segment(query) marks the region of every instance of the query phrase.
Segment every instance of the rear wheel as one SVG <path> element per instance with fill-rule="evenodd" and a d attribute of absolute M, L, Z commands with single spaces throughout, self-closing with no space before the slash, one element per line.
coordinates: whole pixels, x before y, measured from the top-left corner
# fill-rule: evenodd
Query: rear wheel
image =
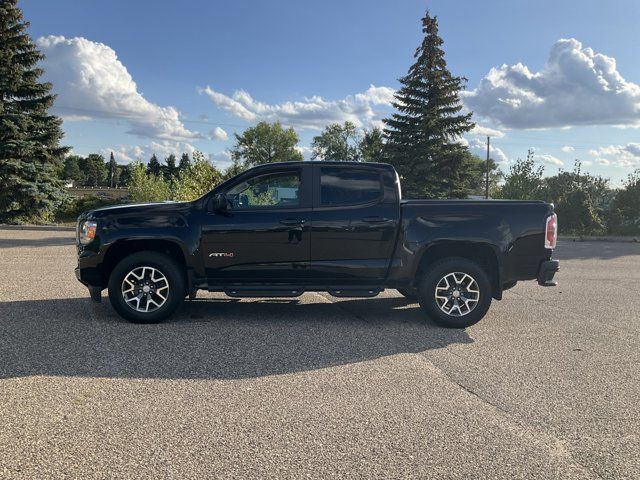
<path fill-rule="evenodd" d="M 476 263 L 468 259 L 452 257 L 435 262 L 425 273 L 418 289 L 418 295 L 420 304 L 430 318 L 440 325 L 449 328 L 464 328 L 474 324 L 481 320 L 489 309 L 492 299 L 492 291 L 490 279 L 485 271 Z"/>
<path fill-rule="evenodd" d="M 137 252 L 125 258 L 118 263 L 112 272 L 109 281 L 109 298 L 113 307 L 120 316 L 134 323 L 158 323 L 170 316 L 183 302 L 185 295 L 185 282 L 183 272 L 173 259 L 166 255 L 155 252 Z"/>

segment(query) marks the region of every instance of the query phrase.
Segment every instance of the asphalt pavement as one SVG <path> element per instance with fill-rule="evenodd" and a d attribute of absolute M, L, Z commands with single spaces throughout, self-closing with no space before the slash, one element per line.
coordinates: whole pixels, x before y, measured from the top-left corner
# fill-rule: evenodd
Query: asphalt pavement
<path fill-rule="evenodd" d="M 76 263 L 72 232 L 0 231 L 0 478 L 527 478 L 640 478 L 640 243 L 561 243 L 556 254 L 562 261 L 557 288 L 541 288 L 534 282 L 520 283 L 496 303 L 480 323 L 465 330 L 443 330 L 425 319 L 418 307 L 391 289 L 374 299 L 340 299 L 310 292 L 297 299 L 231 299 L 222 294 L 200 293 L 197 300 L 186 303 L 174 318 L 160 325 L 135 325 L 124 322 L 112 311 L 107 298 L 95 305 L 72 273 Z"/>

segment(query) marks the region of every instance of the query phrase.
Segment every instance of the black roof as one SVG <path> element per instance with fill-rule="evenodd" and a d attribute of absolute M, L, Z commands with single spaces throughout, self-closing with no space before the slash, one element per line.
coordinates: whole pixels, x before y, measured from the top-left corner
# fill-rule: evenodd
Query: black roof
<path fill-rule="evenodd" d="M 272 166 L 287 166 L 310 165 L 317 164 L 325 166 L 329 165 L 330 166 L 371 166 L 381 168 L 390 169 L 394 168 L 390 164 L 377 162 L 342 161 L 326 160 L 305 160 L 303 161 L 298 161 L 276 162 L 257 165 L 251 168 L 256 168 Z"/>

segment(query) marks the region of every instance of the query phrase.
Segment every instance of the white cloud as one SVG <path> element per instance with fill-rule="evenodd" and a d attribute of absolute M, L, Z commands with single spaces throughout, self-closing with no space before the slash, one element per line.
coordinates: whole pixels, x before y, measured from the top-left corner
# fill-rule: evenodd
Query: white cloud
<path fill-rule="evenodd" d="M 598 162 L 602 165 L 608 165 L 612 163 L 607 159 L 601 158 L 605 156 L 610 158 L 614 158 L 615 165 L 623 168 L 640 167 L 640 143 L 629 143 L 625 145 L 611 145 L 602 147 L 598 149 L 589 150 L 589 154 L 595 157 L 599 157 Z M 606 160 L 607 163 L 601 163 L 602 160 Z"/>
<path fill-rule="evenodd" d="M 373 106 L 390 106 L 393 100 L 394 90 L 388 87 L 378 87 L 371 85 L 366 91 L 337 100 L 327 100 L 319 96 L 315 96 L 298 101 L 287 101 L 282 103 L 272 104 L 257 101 L 247 92 L 243 90 L 236 90 L 231 97 L 216 91 L 208 86 L 198 91 L 207 96 L 219 108 L 243 120 L 252 122 L 265 120 L 270 121 L 278 120 L 286 125 L 298 128 L 320 129 L 330 123 L 350 121 L 359 126 L 373 126 L 380 120 L 380 113 L 373 110 Z"/>
<path fill-rule="evenodd" d="M 210 138 L 213 140 L 226 140 L 228 139 L 228 135 L 226 131 L 220 127 L 216 127 L 210 131 Z"/>
<path fill-rule="evenodd" d="M 568 153 L 575 151 L 575 148 L 571 146 L 563 146 L 561 149 L 563 152 Z"/>
<path fill-rule="evenodd" d="M 537 159 L 543 162 L 551 165 L 560 166 L 564 166 L 564 162 L 556 157 L 553 156 L 548 154 L 536 154 L 533 159 Z"/>
<path fill-rule="evenodd" d="M 607 166 L 611 164 L 610 160 L 603 158 L 598 158 L 600 159 L 596 159 L 597 163 L 604 166 Z"/>
<path fill-rule="evenodd" d="M 115 51 L 105 44 L 94 42 L 82 37 L 68 38 L 61 36 L 40 37 L 37 41 L 38 46 L 47 57 L 41 64 L 45 70 L 44 78 L 52 83 L 58 96 L 55 108 L 68 120 L 86 120 L 96 118 L 106 118 L 121 119 L 129 124 L 129 133 L 142 137 L 172 140 L 187 140 L 201 137 L 198 133 L 188 130 L 181 121 L 179 112 L 172 106 L 163 107 L 150 102 L 138 91 L 138 87 L 126 68 L 118 58 Z"/>
<path fill-rule="evenodd" d="M 583 47 L 579 41 L 574 39 L 561 39 L 554 44 L 544 67 L 538 72 L 531 72 L 528 67 L 520 63 L 511 66 L 505 65 L 492 69 L 481 81 L 476 89 L 462 93 L 466 106 L 482 117 L 490 119 L 497 124 L 507 128 L 548 128 L 593 125 L 640 126 L 640 85 L 625 80 L 618 71 L 615 59 Z"/>
<path fill-rule="evenodd" d="M 495 138 L 502 138 L 506 135 L 503 131 L 480 125 L 476 124 L 474 128 L 468 133 L 472 135 L 485 136 L 483 137 L 489 136 Z"/>
<path fill-rule="evenodd" d="M 468 145 L 470 152 L 478 156 L 483 159 L 487 158 L 486 157 L 486 141 L 482 139 L 478 138 L 473 138 L 468 141 L 464 139 L 460 142 L 464 145 Z M 496 163 L 505 165 L 509 163 L 508 157 L 506 155 L 501 149 L 490 144 L 490 156 Z"/>

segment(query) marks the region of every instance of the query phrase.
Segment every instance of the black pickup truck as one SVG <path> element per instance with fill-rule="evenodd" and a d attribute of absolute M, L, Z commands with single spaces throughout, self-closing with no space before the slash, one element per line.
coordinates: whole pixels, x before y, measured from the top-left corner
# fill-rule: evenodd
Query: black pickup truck
<path fill-rule="evenodd" d="M 252 168 L 225 182 L 195 201 L 124 205 L 101 208 L 82 214 L 78 219 L 77 240 L 78 262 L 76 277 L 88 287 L 93 300 L 100 301 L 101 291 L 107 287 L 111 304 L 119 314 L 130 321 L 144 323 L 160 322 L 176 311 L 186 297 L 194 298 L 198 289 L 223 292 L 232 297 L 296 297 L 307 291 L 324 291 L 336 297 L 374 297 L 387 287 L 396 289 L 405 296 L 417 300 L 429 318 L 447 327 L 466 327 L 482 319 L 491 303 L 520 280 L 536 279 L 540 285 L 551 286 L 559 264 L 551 258 L 557 236 L 557 221 L 552 205 L 539 201 L 436 200 L 402 200 L 398 175 L 390 164 L 308 161 L 267 164 Z"/>

